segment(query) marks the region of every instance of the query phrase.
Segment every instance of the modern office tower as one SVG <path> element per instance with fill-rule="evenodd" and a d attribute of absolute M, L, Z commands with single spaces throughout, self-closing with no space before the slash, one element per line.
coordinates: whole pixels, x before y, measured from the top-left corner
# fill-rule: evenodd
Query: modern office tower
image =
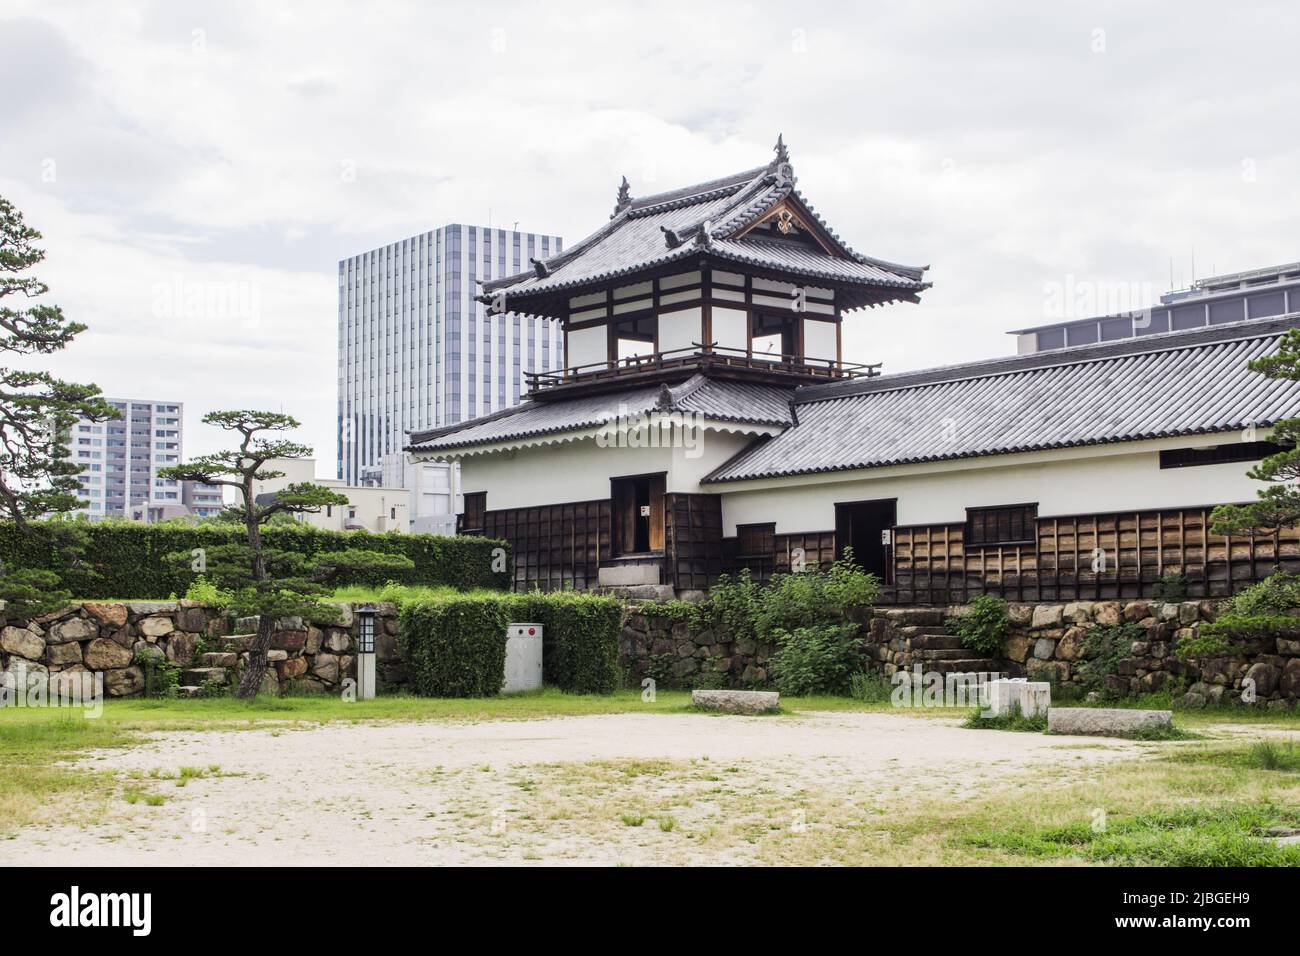
<path fill-rule="evenodd" d="M 564 364 L 560 325 L 555 320 L 509 313 L 493 315 L 476 298 L 480 280 L 498 279 L 532 269 L 530 260 L 551 257 L 563 249 L 561 237 L 453 223 L 343 260 L 339 262 L 337 455 L 338 477 L 350 485 L 382 482 L 384 456 L 402 453 L 408 431 L 430 429 L 493 413 L 518 403 L 525 390 L 524 373 L 551 370 Z"/>
<path fill-rule="evenodd" d="M 1159 302 L 1143 309 L 1012 330 L 1017 337 L 1017 352 L 1027 353 L 1173 331 L 1182 331 L 1214 325 L 1300 312 L 1300 261 L 1289 264 L 1203 278 L 1194 282 L 1190 288 L 1168 292 L 1159 297 Z"/>
<path fill-rule="evenodd" d="M 157 477 L 158 469 L 181 462 L 182 434 L 182 403 L 108 398 L 107 402 L 121 414 L 119 419 L 104 422 L 78 421 L 70 433 L 68 444 L 71 460 L 82 468 L 80 494 L 87 504 L 81 511 L 92 518 L 115 517 L 149 521 L 185 513 L 182 483 Z"/>

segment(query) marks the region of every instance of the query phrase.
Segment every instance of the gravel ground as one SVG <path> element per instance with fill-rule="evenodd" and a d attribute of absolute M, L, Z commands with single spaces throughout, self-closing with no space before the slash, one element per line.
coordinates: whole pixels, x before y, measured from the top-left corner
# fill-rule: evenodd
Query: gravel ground
<path fill-rule="evenodd" d="M 665 865 L 760 862 L 767 834 L 798 835 L 834 814 L 884 813 L 890 805 L 925 797 L 958 799 L 990 788 L 1019 784 L 1057 768 L 1083 769 L 1101 762 L 1133 756 L 1140 744 L 961 729 L 954 720 L 889 713 L 836 712 L 773 717 L 636 714 L 473 722 L 335 723 L 301 729 L 157 733 L 133 749 L 91 753 L 76 765 L 117 771 L 126 787 L 164 800 L 158 805 L 118 798 L 86 812 L 93 823 L 65 822 L 26 828 L 5 848 L 10 865 L 247 865 L 576 863 Z M 182 766 L 202 772 L 178 787 Z"/>

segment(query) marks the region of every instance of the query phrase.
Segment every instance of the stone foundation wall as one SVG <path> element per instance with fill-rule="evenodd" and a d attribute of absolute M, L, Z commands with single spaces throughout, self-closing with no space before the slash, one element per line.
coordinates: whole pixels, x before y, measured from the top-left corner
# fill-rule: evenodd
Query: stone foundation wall
<path fill-rule="evenodd" d="M 990 659 L 963 648 L 944 622 L 965 612 L 965 606 L 877 608 L 859 618 L 865 667 L 886 676 L 919 666 L 926 671 L 993 671 L 1052 683 L 1061 688 L 1080 688 L 1085 637 L 1094 628 L 1129 623 L 1142 633 L 1103 681 L 1105 691 L 1121 697 L 1170 688 L 1191 706 L 1239 699 L 1250 680 L 1260 704 L 1292 707 L 1300 696 L 1300 641 L 1265 641 L 1238 654 L 1183 661 L 1173 654 L 1178 641 L 1194 637 L 1200 624 L 1214 619 L 1218 608 L 1210 601 L 1161 602 L 1136 600 L 1008 605 L 1013 628 L 1000 657 Z M 726 632 L 707 630 L 694 633 L 688 625 L 656 613 L 653 602 L 632 606 L 620 639 L 620 662 L 637 681 L 649 675 L 672 686 L 715 684 L 731 687 L 760 686 L 767 680 L 773 645 L 735 640 Z"/>
<path fill-rule="evenodd" d="M 157 656 L 183 668 L 181 684 L 195 685 L 210 679 L 216 685 L 237 680 L 257 627 L 257 618 L 232 619 L 190 600 L 171 602 L 90 602 L 77 604 L 26 622 L 12 622 L 0 629 L 0 673 L 17 674 L 21 668 L 28 681 L 58 678 L 59 674 L 102 673 L 107 697 L 137 696 L 145 692 L 145 668 L 138 663 L 139 656 Z M 343 616 L 337 621 L 290 619 L 278 620 L 263 688 L 268 693 L 334 693 L 344 679 L 355 678 L 355 654 L 358 626 L 353 605 L 339 605 Z M 380 686 L 400 686 L 407 679 L 396 647 L 397 615 L 395 606 L 379 604 L 376 631 L 376 670 Z"/>

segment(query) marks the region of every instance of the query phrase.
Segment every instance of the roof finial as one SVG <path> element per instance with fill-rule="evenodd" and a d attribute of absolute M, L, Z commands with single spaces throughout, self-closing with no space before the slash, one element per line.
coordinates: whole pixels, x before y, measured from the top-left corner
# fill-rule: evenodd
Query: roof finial
<path fill-rule="evenodd" d="M 783 135 L 778 133 L 778 139 L 774 148 L 774 151 L 776 155 L 772 165 L 788 164 L 790 161 L 788 150 L 783 141 Z"/>
<path fill-rule="evenodd" d="M 614 218 L 625 209 L 631 205 L 632 199 L 630 195 L 630 188 L 626 176 L 622 176 L 621 183 L 617 196 L 615 209 L 610 218 Z"/>

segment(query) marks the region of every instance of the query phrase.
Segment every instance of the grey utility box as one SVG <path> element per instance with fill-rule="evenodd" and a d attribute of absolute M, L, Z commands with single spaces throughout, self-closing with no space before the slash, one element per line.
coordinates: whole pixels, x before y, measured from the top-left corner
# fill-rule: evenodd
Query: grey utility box
<path fill-rule="evenodd" d="M 511 693 L 536 690 L 542 688 L 543 674 L 543 625 L 536 623 L 510 623 L 507 630 L 505 669 L 502 693 Z"/>

